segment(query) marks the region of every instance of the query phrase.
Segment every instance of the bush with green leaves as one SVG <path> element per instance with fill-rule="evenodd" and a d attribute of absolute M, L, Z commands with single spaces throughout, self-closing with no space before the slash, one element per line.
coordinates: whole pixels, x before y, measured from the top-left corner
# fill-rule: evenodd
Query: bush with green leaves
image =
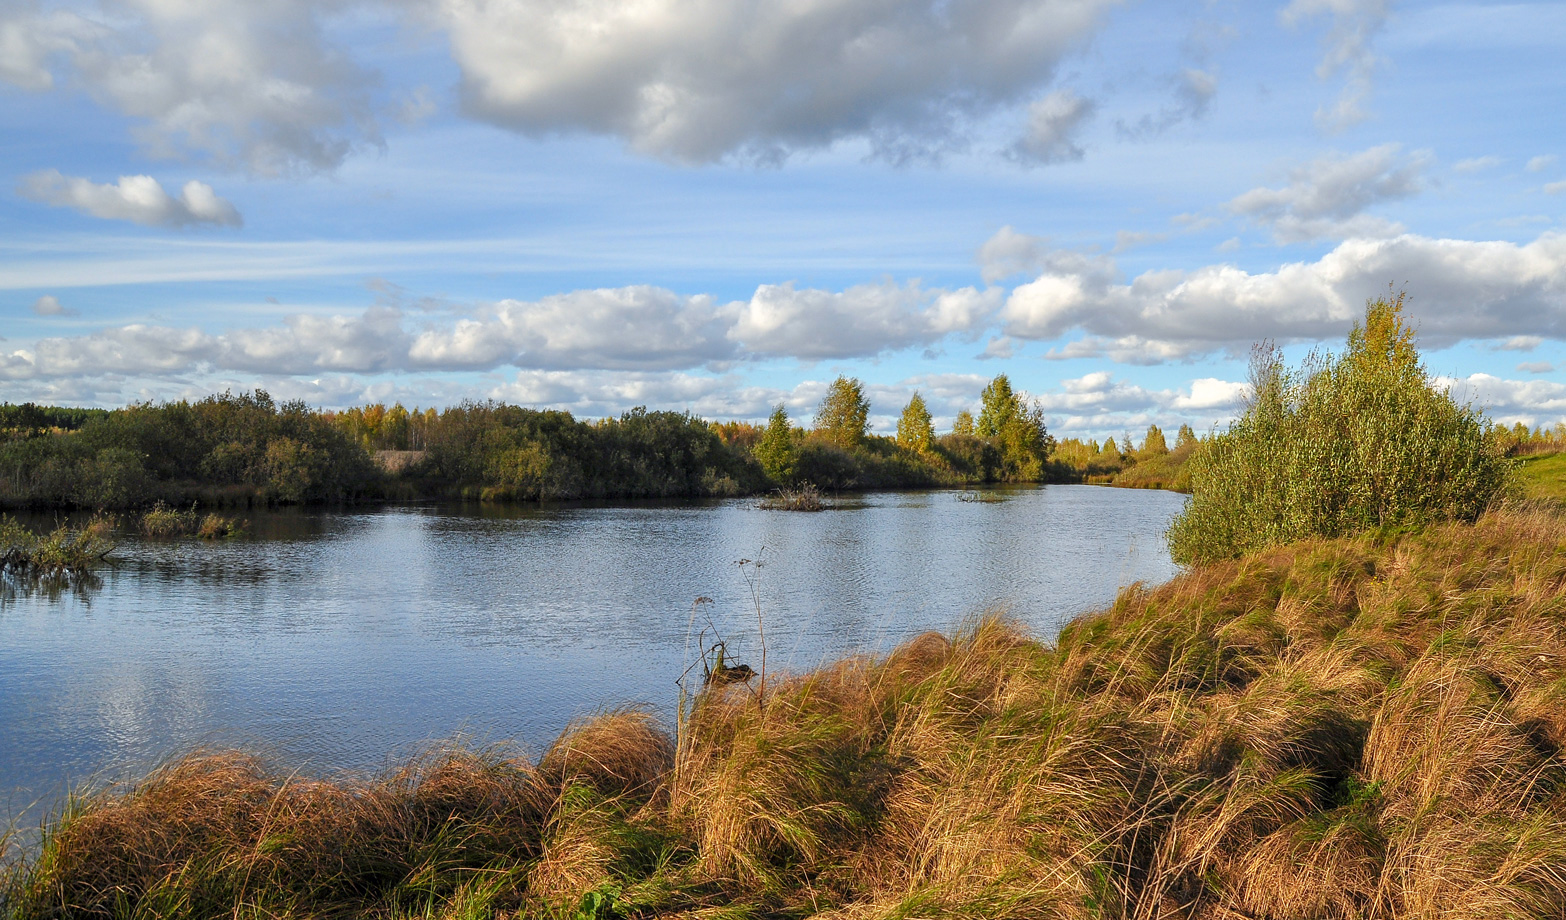
<path fill-rule="evenodd" d="M 1413 331 L 1403 315 L 1405 296 L 1398 294 L 1369 302 L 1363 324 L 1355 326 L 1341 355 L 1312 355 L 1298 370 L 1285 368 L 1280 352 L 1270 345 L 1258 346 L 1252 361 L 1252 391 L 1244 416 L 1204 445 L 1190 460 L 1192 500 L 1167 533 L 1172 555 L 1178 563 L 1209 562 L 1311 537 L 1334 537 L 1376 527 L 1417 526 L 1444 520 L 1473 521 L 1508 489 L 1510 466 L 1489 435 L 1489 421 L 1432 382 L 1415 349 Z"/>

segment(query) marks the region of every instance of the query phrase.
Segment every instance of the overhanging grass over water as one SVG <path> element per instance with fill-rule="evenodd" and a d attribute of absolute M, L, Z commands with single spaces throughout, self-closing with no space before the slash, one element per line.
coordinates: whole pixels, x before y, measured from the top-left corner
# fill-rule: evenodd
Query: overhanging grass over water
<path fill-rule="evenodd" d="M 737 685 L 701 699 L 679 744 L 633 712 L 572 727 L 537 765 L 496 754 L 449 753 L 368 783 L 294 781 L 232 754 L 196 758 L 150 779 L 133 792 L 79 802 L 8 885 L 11 916 L 494 916 L 667 916 L 698 911 L 715 916 L 1384 917 L 1561 917 L 1566 902 L 1566 521 L 1553 513 L 1510 510 L 1422 531 L 1307 542 L 1200 569 L 1152 591 L 1128 590 L 1110 609 L 1074 622 L 1048 647 L 993 619 L 948 640 L 926 635 L 882 660 L 852 659 L 771 684 L 765 700 Z"/>

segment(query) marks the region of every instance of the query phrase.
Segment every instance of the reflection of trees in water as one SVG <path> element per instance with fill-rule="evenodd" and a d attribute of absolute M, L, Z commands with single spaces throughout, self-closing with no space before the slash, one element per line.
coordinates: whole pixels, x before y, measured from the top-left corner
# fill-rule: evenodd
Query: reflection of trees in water
<path fill-rule="evenodd" d="M 92 594 L 103 587 L 103 579 L 93 572 L 71 573 L 67 572 L 29 573 L 8 567 L 0 570 L 0 604 L 11 603 L 24 598 L 40 597 L 54 602 L 69 594 L 85 605 L 90 605 Z"/>
<path fill-rule="evenodd" d="M 201 559 L 186 557 L 178 559 L 158 558 L 118 559 L 115 567 L 117 574 L 130 573 L 164 583 L 188 584 L 192 582 L 205 587 L 220 587 L 231 586 L 254 587 L 277 580 L 279 576 L 289 574 L 286 570 L 248 560 L 240 562 L 232 557 Z"/>

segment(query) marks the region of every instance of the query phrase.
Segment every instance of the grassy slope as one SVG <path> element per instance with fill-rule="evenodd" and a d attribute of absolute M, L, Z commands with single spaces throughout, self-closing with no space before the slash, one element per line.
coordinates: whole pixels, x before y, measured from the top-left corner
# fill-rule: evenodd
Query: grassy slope
<path fill-rule="evenodd" d="M 1524 457 L 1518 466 L 1518 479 L 1526 495 L 1531 498 L 1562 502 L 1566 502 L 1566 453 Z"/>
<path fill-rule="evenodd" d="M 1187 463 L 1196 446 L 1190 445 L 1159 456 L 1151 457 L 1126 468 L 1111 479 L 1109 484 L 1119 487 L 1162 489 L 1185 492 L 1191 491 L 1190 476 Z"/>
<path fill-rule="evenodd" d="M 1126 917 L 1563 917 L 1566 900 L 1566 518 L 1515 511 L 1411 534 L 1306 543 L 1195 571 L 1153 591 L 1126 591 L 1110 610 L 1075 621 L 1051 648 L 991 619 L 956 637 L 922 636 L 883 661 L 851 660 L 773 685 L 763 706 L 739 686 L 701 700 L 678 749 L 643 717 L 622 712 L 569 730 L 537 766 L 495 755 L 449 754 L 372 783 L 291 782 L 235 755 L 196 758 L 150 779 L 136 791 L 79 805 L 10 885 L 9 916 L 485 916 L 514 911 L 530 916 Z"/>

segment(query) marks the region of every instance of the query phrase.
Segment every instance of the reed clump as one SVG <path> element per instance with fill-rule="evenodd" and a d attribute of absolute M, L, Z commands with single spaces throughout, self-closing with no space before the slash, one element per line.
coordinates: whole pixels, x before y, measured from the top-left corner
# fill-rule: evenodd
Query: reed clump
<path fill-rule="evenodd" d="M 142 533 L 151 537 L 167 538 L 193 535 L 204 539 L 215 540 L 239 536 L 248 531 L 248 521 L 211 512 L 204 515 L 198 512 L 194 506 L 188 510 L 173 509 L 160 502 L 142 515 L 140 525 Z"/>
<path fill-rule="evenodd" d="M 1109 609 L 1072 622 L 1050 646 L 999 618 L 984 619 L 951 638 L 925 634 L 882 659 L 850 658 L 800 676 L 771 678 L 762 694 L 743 684 L 713 685 L 698 695 L 677 744 L 644 712 L 615 712 L 571 727 L 537 764 L 493 753 L 446 751 L 377 780 L 330 782 L 292 780 L 240 755 L 205 755 L 175 764 L 128 791 L 74 800 L 4 889 L 7 919 L 140 916 L 741 917 L 1360 918 L 1559 918 L 1566 911 L 1566 521 L 1558 512 L 1513 507 L 1464 523 L 1310 540 L 1194 570 L 1157 589 L 1128 588 Z"/>
<path fill-rule="evenodd" d="M 811 512 L 822 511 L 825 507 L 819 489 L 808 481 L 795 488 L 781 488 L 766 496 L 758 503 L 758 507 L 764 510 L 778 510 Z"/>

